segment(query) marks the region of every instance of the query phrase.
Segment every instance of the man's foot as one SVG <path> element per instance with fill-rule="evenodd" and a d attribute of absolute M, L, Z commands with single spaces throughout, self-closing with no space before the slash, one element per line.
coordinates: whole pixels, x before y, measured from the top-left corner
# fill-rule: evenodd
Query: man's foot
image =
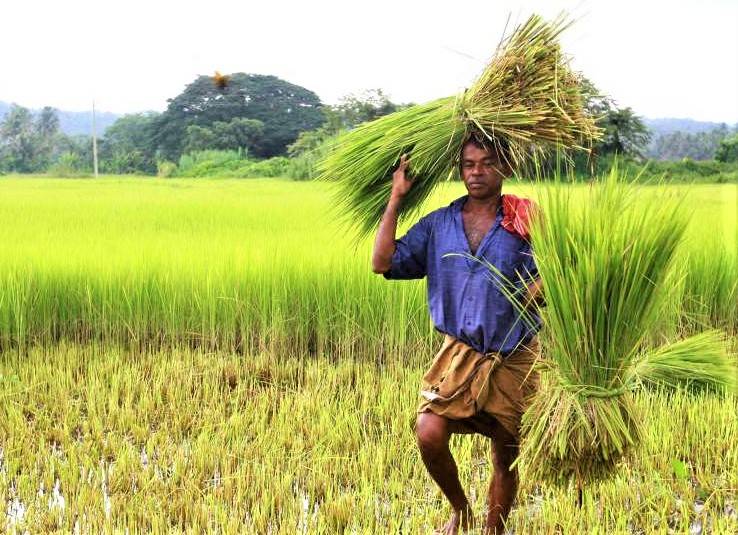
<path fill-rule="evenodd" d="M 470 507 L 459 511 L 454 511 L 446 525 L 435 533 L 442 535 L 455 535 L 469 532 L 470 530 L 474 528 L 474 520 L 472 511 Z"/>

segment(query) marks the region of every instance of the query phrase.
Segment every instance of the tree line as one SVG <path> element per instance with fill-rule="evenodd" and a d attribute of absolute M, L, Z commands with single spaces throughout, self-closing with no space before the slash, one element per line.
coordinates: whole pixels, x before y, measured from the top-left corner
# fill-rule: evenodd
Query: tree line
<path fill-rule="evenodd" d="M 314 92 L 273 76 L 241 73 L 228 76 L 199 76 L 178 95 L 169 99 L 166 111 L 123 115 L 106 130 L 99 142 L 100 172 L 115 174 L 161 174 L 162 169 L 174 170 L 186 155 L 189 163 L 201 159 L 189 157 L 207 151 L 228 151 L 241 159 L 260 161 L 277 158 L 268 168 L 277 171 L 285 170 L 284 157 L 290 158 L 289 173 L 294 178 L 313 178 L 314 164 L 338 133 L 410 105 L 394 103 L 379 89 L 348 95 L 335 105 L 325 105 Z M 664 159 L 687 157 L 694 159 L 724 158 L 728 161 L 733 158 L 736 133 L 726 127 L 697 134 L 676 133 L 655 139 L 656 149 L 649 149 L 651 134 L 642 119 L 630 108 L 620 108 L 612 98 L 601 93 L 592 83 L 584 79 L 586 107 L 596 117 L 604 135 L 593 151 L 598 157 L 617 154 L 638 161 L 655 154 Z M 60 132 L 57 111 L 47 106 L 37 113 L 14 104 L 0 123 L 0 172 L 70 174 L 90 172 L 92 163 L 92 145 L 90 136 L 69 136 Z"/>

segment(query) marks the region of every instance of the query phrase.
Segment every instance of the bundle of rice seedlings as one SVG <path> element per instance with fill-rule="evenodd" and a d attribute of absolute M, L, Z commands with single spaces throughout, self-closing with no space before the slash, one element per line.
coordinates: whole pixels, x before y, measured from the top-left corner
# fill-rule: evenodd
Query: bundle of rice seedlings
<path fill-rule="evenodd" d="M 599 134 L 593 119 L 585 113 L 579 77 L 571 71 L 557 41 L 559 35 L 568 25 L 563 16 L 549 23 L 535 14 L 501 42 L 494 57 L 476 82 L 463 94 L 408 108 L 362 125 L 338 138 L 335 150 L 319 165 L 320 179 L 334 181 L 338 184 L 337 204 L 346 216 L 347 223 L 362 236 L 373 231 L 381 218 L 391 187 L 391 177 L 402 153 L 410 153 L 409 172 L 416 182 L 402 206 L 401 219 L 413 215 L 438 183 L 455 176 L 461 144 L 472 131 L 485 136 L 495 143 L 504 142 L 517 169 L 552 149 L 586 149 Z"/>
<path fill-rule="evenodd" d="M 658 199 L 637 197 L 615 169 L 600 183 L 596 183 L 582 196 L 572 197 L 572 188 L 549 186 L 543 190 L 540 201 L 542 215 L 534 219 L 531 236 L 548 306 L 538 311 L 544 324 L 541 335 L 544 350 L 542 387 L 523 417 L 522 440 L 518 464 L 525 477 L 536 481 L 565 482 L 573 478 L 580 484 L 606 477 L 641 436 L 641 415 L 634 413 L 633 391 L 648 383 L 673 386 L 685 384 L 695 388 L 735 389 L 736 369 L 715 332 L 706 333 L 650 351 L 644 351 L 665 303 L 675 255 L 690 218 L 681 200 L 663 193 Z"/>
<path fill-rule="evenodd" d="M 466 133 L 464 125 L 457 119 L 460 100 L 451 96 L 425 104 L 413 106 L 361 125 L 336 139 L 335 149 L 319 164 L 320 179 L 336 181 L 338 188 L 336 195 L 337 208 L 346 215 L 346 223 L 355 229 L 361 237 L 375 230 L 387 203 L 392 185 L 392 173 L 397 166 L 401 155 L 407 153 L 411 155 L 411 171 L 415 183 L 404 200 L 401 218 L 415 214 L 438 183 L 451 177 L 459 148 Z"/>
<path fill-rule="evenodd" d="M 530 150 L 573 148 L 587 150 L 592 139 L 599 135 L 591 117 L 587 115 L 582 97 L 580 77 L 570 70 L 558 43 L 558 37 L 571 23 L 562 15 L 550 23 L 546 23 L 540 16 L 534 15 L 514 32 L 479 78 L 464 95 L 462 109 L 465 121 L 487 135 L 493 141 L 498 138 L 504 138 L 508 144 L 515 167 L 523 166 L 530 157 Z"/>

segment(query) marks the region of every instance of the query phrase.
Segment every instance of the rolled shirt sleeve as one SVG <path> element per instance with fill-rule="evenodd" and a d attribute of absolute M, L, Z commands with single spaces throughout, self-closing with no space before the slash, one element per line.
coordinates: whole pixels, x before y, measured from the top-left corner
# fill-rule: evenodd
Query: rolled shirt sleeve
<path fill-rule="evenodd" d="M 430 215 L 422 218 L 414 225 L 408 231 L 405 235 L 395 241 L 395 251 L 393 255 L 390 269 L 382 275 L 387 279 L 419 279 L 427 276 L 427 266 L 428 246 L 432 224 Z"/>

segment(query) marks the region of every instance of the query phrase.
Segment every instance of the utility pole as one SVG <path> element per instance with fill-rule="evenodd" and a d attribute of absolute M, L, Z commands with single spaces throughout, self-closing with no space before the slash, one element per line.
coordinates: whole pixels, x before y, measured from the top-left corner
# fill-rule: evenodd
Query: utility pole
<path fill-rule="evenodd" d="M 97 150 L 96 129 L 95 108 L 95 104 L 93 99 L 92 106 L 92 131 L 93 153 L 93 157 L 94 177 L 98 179 L 98 157 Z"/>

